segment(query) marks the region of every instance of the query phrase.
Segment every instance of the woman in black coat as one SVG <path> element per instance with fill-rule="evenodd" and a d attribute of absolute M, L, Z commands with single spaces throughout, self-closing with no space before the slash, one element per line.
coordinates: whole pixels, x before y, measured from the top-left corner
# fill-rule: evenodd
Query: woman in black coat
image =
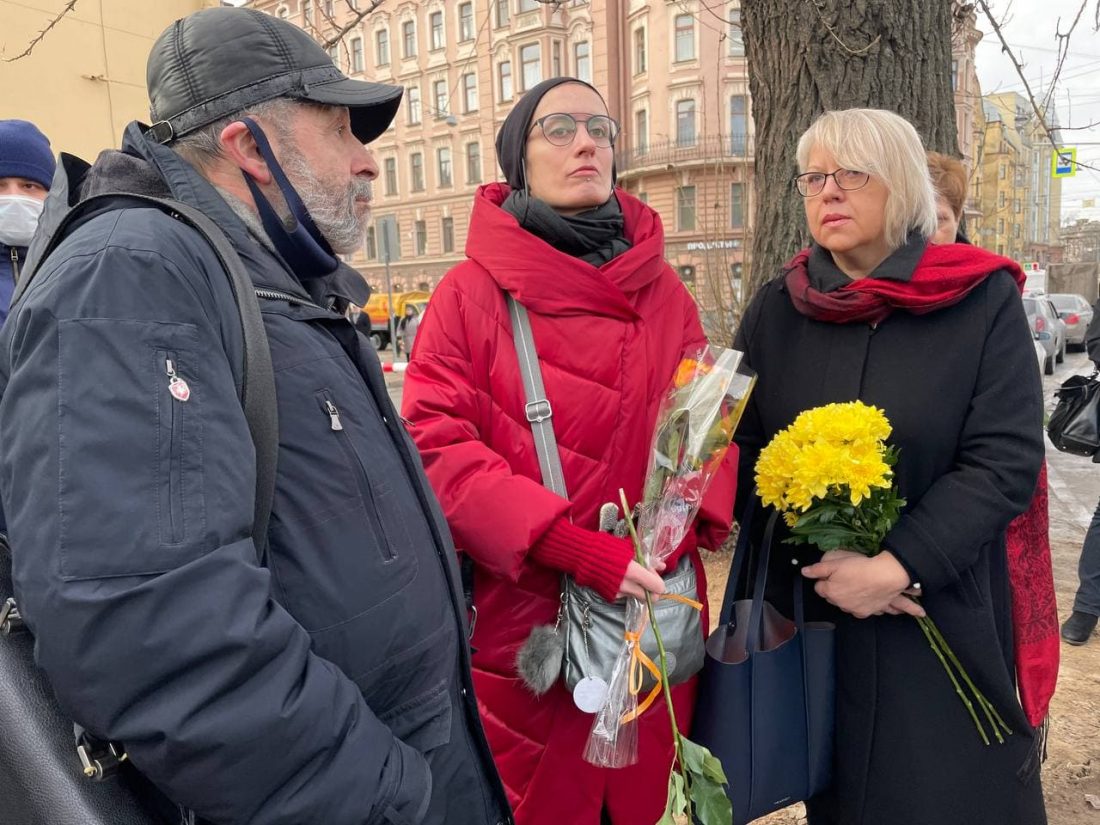
<path fill-rule="evenodd" d="M 832 614 L 837 626 L 837 723 L 834 786 L 808 806 L 810 825 L 1043 825 L 1046 821 L 1040 784 L 1038 739 L 1017 699 L 1013 660 L 1013 635 L 1004 530 L 1031 499 L 1043 454 L 1041 387 L 1020 294 L 1024 275 L 1013 262 L 972 246 L 927 244 L 936 226 L 936 207 L 920 139 L 910 124 L 890 112 L 858 109 L 826 113 L 799 140 L 797 185 L 815 244 L 796 255 L 779 276 L 762 287 L 747 309 L 735 343 L 760 378 L 737 437 L 741 448 L 740 491 L 752 490 L 754 464 L 761 448 L 804 409 L 858 399 L 883 409 L 894 427 L 890 442 L 901 449 L 895 477 L 908 506 L 874 558 L 843 551 L 828 553 L 776 543 L 769 587 L 780 604 L 800 569 L 817 613 Z M 972 677 L 1015 732 L 1004 743 L 984 746 L 967 711 L 914 619 L 916 594 Z"/>

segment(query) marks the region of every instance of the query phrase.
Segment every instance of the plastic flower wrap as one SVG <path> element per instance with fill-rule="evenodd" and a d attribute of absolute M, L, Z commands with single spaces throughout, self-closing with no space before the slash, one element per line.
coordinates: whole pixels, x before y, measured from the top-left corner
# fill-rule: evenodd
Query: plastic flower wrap
<path fill-rule="evenodd" d="M 755 469 L 757 492 L 763 504 L 776 507 L 792 532 L 786 543 L 814 545 L 823 552 L 845 548 L 871 557 L 882 551 L 882 541 L 897 521 L 904 503 L 893 480 L 898 451 L 886 443 L 893 430 L 883 410 L 856 401 L 830 404 L 802 412 L 788 428 L 776 434 L 760 454 Z M 915 617 L 931 648 L 970 715 L 985 745 L 991 743 L 978 711 L 999 743 L 1011 732 L 989 700 L 976 687 L 930 616 Z"/>
<path fill-rule="evenodd" d="M 755 382 L 755 375 L 740 365 L 742 353 L 732 350 L 708 347 L 681 361 L 669 392 L 658 414 L 636 532 L 631 526 L 639 562 L 651 567 L 668 558 L 684 539 L 700 507 L 706 489 L 724 459 Z M 628 599 L 623 647 L 614 666 L 605 701 L 596 716 L 584 756 L 591 763 L 607 767 L 623 767 L 637 760 L 637 719 L 664 693 L 670 712 L 680 772 L 673 770 L 670 780 L 670 806 L 675 796 L 691 798 L 692 768 L 711 774 L 722 801 L 721 782 L 725 782 L 716 758 L 679 735 L 668 690 L 666 653 L 653 614 L 653 602 Z M 650 623 L 660 651 L 659 662 L 655 662 L 641 650 L 640 639 Z M 639 697 L 644 677 L 656 682 L 644 697 Z M 630 512 L 624 499 L 624 512 Z"/>

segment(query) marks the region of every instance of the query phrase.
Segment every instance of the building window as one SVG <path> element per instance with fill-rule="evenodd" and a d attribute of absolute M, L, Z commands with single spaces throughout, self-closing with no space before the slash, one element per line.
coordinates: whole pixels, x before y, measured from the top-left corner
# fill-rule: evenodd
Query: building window
<path fill-rule="evenodd" d="M 1019 223 L 1013 225 L 1013 237 L 1018 239 L 1021 235 L 1021 228 Z"/>
<path fill-rule="evenodd" d="M 999 164 L 999 179 L 1006 179 L 1007 175 L 1007 170 L 1005 164 Z M 1006 151 L 1003 147 L 1002 152 Z"/>
<path fill-rule="evenodd" d="M 444 48 L 445 44 L 443 11 L 432 12 L 429 18 L 430 29 L 431 49 L 436 50 Z"/>
<path fill-rule="evenodd" d="M 648 150 L 648 111 L 644 110 L 638 110 L 635 114 L 635 126 L 634 143 L 637 154 L 645 154 Z"/>
<path fill-rule="evenodd" d="M 1003 219 L 998 219 L 997 230 L 997 235 L 1003 235 L 1005 230 L 1005 224 Z"/>
<path fill-rule="evenodd" d="M 434 114 L 437 120 L 447 116 L 447 96 L 448 92 L 446 80 L 437 80 L 433 82 Z"/>
<path fill-rule="evenodd" d="M 466 42 L 474 39 L 474 28 L 473 7 L 472 2 L 464 2 L 458 6 L 459 22 L 459 42 Z"/>
<path fill-rule="evenodd" d="M 1004 248 L 1003 244 L 997 244 L 997 254 L 1003 256 L 1004 254 Z"/>
<path fill-rule="evenodd" d="M 422 119 L 422 109 L 420 91 L 420 86 L 411 86 L 407 88 L 407 124 L 414 125 L 421 123 Z"/>
<path fill-rule="evenodd" d="M 302 7 L 302 12 L 304 24 L 307 26 L 311 26 L 314 19 L 312 0 L 303 0 Z"/>
<path fill-rule="evenodd" d="M 540 4 L 538 0 L 519 0 L 519 12 L 522 13 L 536 10 L 539 8 Z"/>
<path fill-rule="evenodd" d="M 361 38 L 356 38 L 351 41 L 351 71 L 357 73 L 362 73 L 364 70 L 364 56 L 363 43 Z"/>
<path fill-rule="evenodd" d="M 464 112 L 469 113 L 474 112 L 478 110 L 478 96 L 476 82 L 476 76 L 473 72 L 462 75 L 463 96 L 464 102 Z"/>
<path fill-rule="evenodd" d="M 407 59 L 416 57 L 417 52 L 416 33 L 415 21 L 405 21 L 402 26 L 403 57 Z"/>
<path fill-rule="evenodd" d="M 502 27 L 508 25 L 510 18 L 510 10 L 509 6 L 510 0 L 496 0 L 495 4 L 496 14 L 496 23 L 497 27 Z"/>
<path fill-rule="evenodd" d="M 417 152 L 410 155 L 411 185 L 412 191 L 417 192 L 424 190 L 423 154 Z"/>
<path fill-rule="evenodd" d="M 562 76 L 562 68 L 561 45 L 560 41 L 553 41 L 552 46 L 552 77 L 558 77 Z"/>
<path fill-rule="evenodd" d="M 499 90 L 499 99 L 502 101 L 510 101 L 513 97 L 513 88 L 511 66 L 510 61 L 502 61 L 498 66 Z"/>
<path fill-rule="evenodd" d="M 643 191 L 637 193 L 637 198 L 643 203 L 648 204 L 648 193 Z"/>
<path fill-rule="evenodd" d="M 522 91 L 526 91 L 541 82 L 541 55 L 539 43 L 521 46 L 520 51 L 521 69 Z"/>
<path fill-rule="evenodd" d="M 675 20 L 675 62 L 695 60 L 694 25 L 694 21 L 691 15 L 676 15 Z"/>
<path fill-rule="evenodd" d="M 426 221 L 420 220 L 415 221 L 415 239 L 416 255 L 421 256 L 426 255 L 427 245 L 427 234 Z"/>
<path fill-rule="evenodd" d="M 958 84 L 958 59 L 953 59 L 951 63 L 951 76 L 952 90 L 957 92 Z"/>
<path fill-rule="evenodd" d="M 587 41 L 575 44 L 574 49 L 575 76 L 579 79 L 591 84 L 592 75 L 591 70 L 590 45 Z"/>
<path fill-rule="evenodd" d="M 387 157 L 384 163 L 386 174 L 386 195 L 397 195 L 397 157 Z"/>
<path fill-rule="evenodd" d="M 744 224 L 744 185 L 741 183 L 731 183 L 730 212 L 730 224 L 731 228 L 736 229 L 743 228 Z"/>
<path fill-rule="evenodd" d="M 730 97 L 730 124 L 731 154 L 735 156 L 745 156 L 747 149 L 747 132 L 748 128 L 747 109 L 747 98 L 743 95 L 735 95 Z"/>
<path fill-rule="evenodd" d="M 454 251 L 454 221 L 452 217 L 443 217 L 441 224 L 442 246 L 443 253 L 450 253 Z"/>
<path fill-rule="evenodd" d="M 677 145 L 683 147 L 695 145 L 696 139 L 695 116 L 695 101 L 690 99 L 677 102 L 676 107 L 676 117 Z"/>
<path fill-rule="evenodd" d="M 728 30 L 727 34 L 728 44 L 728 55 L 732 57 L 739 57 L 745 54 L 742 28 L 741 25 L 741 13 L 739 8 L 731 8 L 728 13 Z"/>
<path fill-rule="evenodd" d="M 447 147 L 442 147 L 437 150 L 437 166 L 439 187 L 449 187 L 453 185 L 452 162 L 451 148 Z"/>
<path fill-rule="evenodd" d="M 998 209 L 1004 209 L 1006 204 L 1006 195 L 1004 191 L 998 193 Z"/>
<path fill-rule="evenodd" d="M 633 50 L 634 62 L 634 74 L 641 74 L 647 72 L 646 30 L 643 28 L 638 28 L 634 30 L 634 46 Z"/>
<path fill-rule="evenodd" d="M 326 50 L 329 57 L 333 64 L 338 67 L 340 66 L 339 55 L 340 48 L 339 44 L 334 44 Z"/>
<path fill-rule="evenodd" d="M 389 65 L 390 61 L 388 29 L 382 29 L 376 32 L 376 64 L 379 66 Z"/>
<path fill-rule="evenodd" d="M 694 231 L 696 226 L 696 190 L 694 186 L 678 187 L 676 191 L 677 210 L 678 231 Z"/>
<path fill-rule="evenodd" d="M 1018 214 L 1022 213 L 1022 201 L 1018 198 L 1014 200 L 1014 212 Z"/>
<path fill-rule="evenodd" d="M 377 258 L 377 249 L 375 229 L 374 225 L 368 225 L 366 232 L 365 247 L 365 252 L 367 259 L 372 260 Z"/>
<path fill-rule="evenodd" d="M 481 183 L 481 168 L 480 145 L 476 142 L 466 143 L 466 179 L 468 184 Z"/>
<path fill-rule="evenodd" d="M 331 19 L 334 14 L 334 0 L 325 0 L 324 7 L 324 12 L 327 18 Z"/>

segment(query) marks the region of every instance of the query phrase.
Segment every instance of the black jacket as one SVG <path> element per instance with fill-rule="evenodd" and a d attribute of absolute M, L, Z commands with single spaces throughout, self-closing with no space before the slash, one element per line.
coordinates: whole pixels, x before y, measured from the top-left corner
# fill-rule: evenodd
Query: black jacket
<path fill-rule="evenodd" d="M 807 585 L 808 611 L 837 619 L 837 686 L 836 781 L 832 793 L 811 805 L 812 823 L 854 825 L 1038 825 L 1044 821 L 1033 733 L 1016 698 L 1004 530 L 1031 500 L 1043 454 L 1041 386 L 1017 285 L 1007 273 L 995 272 L 958 304 L 921 317 L 898 310 L 875 328 L 865 323 L 834 324 L 812 320 L 795 311 L 782 277 L 765 284 L 749 305 L 735 343 L 760 378 L 739 430 L 741 473 L 739 491 L 752 489 L 752 469 L 761 446 L 805 409 L 856 398 L 884 409 L 894 428 L 890 441 L 901 449 L 896 478 L 908 506 L 884 544 L 914 573 L 924 588 L 923 604 L 969 672 L 1015 732 L 1005 745 L 985 746 L 918 625 L 911 617 L 881 616 L 859 621 L 826 605 Z M 776 601 L 788 603 L 797 566 L 819 559 L 817 551 L 780 544 L 776 543 L 769 586 Z M 873 277 L 910 278 L 924 245 L 918 238 L 883 263 Z M 811 258 L 810 280 L 826 292 L 847 280 L 826 254 Z"/>
<path fill-rule="evenodd" d="M 204 210 L 228 233 L 258 286 L 287 296 L 260 299 L 276 374 L 280 444 L 267 569 L 260 566 L 251 536 L 255 457 L 238 396 L 242 337 L 227 278 L 212 251 L 194 232 L 156 209 L 129 209 L 98 216 L 74 232 L 47 261 L 3 328 L 0 344 L 0 483 L 12 541 L 17 594 L 37 641 L 37 655 L 65 709 L 92 732 L 124 743 L 135 765 L 173 799 L 215 823 L 358 825 L 369 823 L 493 825 L 511 818 L 477 717 L 453 547 L 415 452 L 388 398 L 378 360 L 340 313 L 358 276 L 346 269 L 325 279 L 292 272 L 253 238 L 219 195 L 172 151 L 146 141 L 135 123 L 127 131 L 123 155 L 108 155 L 97 164 L 95 187 L 171 195 Z M 189 384 L 191 397 L 183 403 L 170 395 L 168 368 Z"/>
<path fill-rule="evenodd" d="M 1085 344 L 1087 354 L 1090 360 L 1100 369 L 1100 298 L 1093 305 L 1093 317 L 1086 331 Z"/>

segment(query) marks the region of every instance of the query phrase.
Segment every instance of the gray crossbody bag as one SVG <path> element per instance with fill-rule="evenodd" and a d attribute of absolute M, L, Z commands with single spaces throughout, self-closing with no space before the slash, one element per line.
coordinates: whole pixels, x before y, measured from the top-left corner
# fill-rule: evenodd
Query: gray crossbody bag
<path fill-rule="evenodd" d="M 548 691 L 560 673 L 579 707 L 589 712 L 596 712 L 574 691 L 582 681 L 599 680 L 605 688 L 611 681 L 612 671 L 624 643 L 626 601 L 607 602 L 592 589 L 578 585 L 569 575 L 562 575 L 561 605 L 554 631 L 559 646 L 538 644 L 540 662 L 532 667 L 519 666 L 521 675 L 532 690 L 539 694 Z M 525 414 L 532 430 L 544 486 L 563 498 L 568 497 L 552 420 L 552 407 L 546 395 L 527 310 L 509 294 L 507 298 L 515 345 L 526 397 Z M 705 653 L 700 611 L 677 600 L 658 600 L 655 605 L 668 660 L 669 683 L 673 685 L 686 681 L 702 669 Z M 674 568 L 664 576 L 666 591 L 698 600 L 697 578 L 692 560 L 686 553 Z M 651 625 L 647 625 L 640 644 L 650 658 L 656 659 L 658 651 Z M 534 647 L 531 643 L 542 628 L 537 628 L 524 648 L 529 651 Z M 647 670 L 643 686 L 650 686 L 655 682 Z M 528 678 L 528 674 L 537 670 L 542 674 L 538 679 Z M 549 660 L 560 656 L 560 666 Z"/>

